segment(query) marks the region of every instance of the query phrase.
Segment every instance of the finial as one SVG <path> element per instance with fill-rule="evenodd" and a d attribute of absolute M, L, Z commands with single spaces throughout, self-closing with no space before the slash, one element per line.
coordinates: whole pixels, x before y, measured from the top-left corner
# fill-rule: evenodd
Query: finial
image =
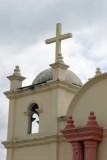
<path fill-rule="evenodd" d="M 71 128 L 75 128 L 74 122 L 72 118 L 72 116 L 69 116 L 67 119 L 67 123 L 65 127 L 67 129 Z"/>
<path fill-rule="evenodd" d="M 16 90 L 18 88 L 22 87 L 22 81 L 27 78 L 23 77 L 20 73 L 20 70 L 18 65 L 17 64 L 14 70 L 14 73 L 11 75 L 7 77 L 11 82 L 10 83 L 10 90 Z"/>
<path fill-rule="evenodd" d="M 89 121 L 87 122 L 86 126 L 98 126 L 97 122 L 96 121 L 96 115 L 95 117 L 94 112 L 90 112 L 90 116 L 88 117 Z"/>
<path fill-rule="evenodd" d="M 101 71 L 99 67 L 97 67 L 96 69 L 96 73 L 95 71 L 96 75 L 94 76 L 97 76 L 101 74 Z"/>
<path fill-rule="evenodd" d="M 18 65 L 15 66 L 17 67 L 15 67 L 13 75 L 20 76 L 21 76 L 20 71 L 20 69 Z"/>

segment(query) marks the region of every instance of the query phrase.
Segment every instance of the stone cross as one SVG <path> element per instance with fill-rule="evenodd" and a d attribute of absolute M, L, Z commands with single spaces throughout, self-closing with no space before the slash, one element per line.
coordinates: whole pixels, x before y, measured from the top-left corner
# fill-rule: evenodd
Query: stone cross
<path fill-rule="evenodd" d="M 48 44 L 56 42 L 56 51 L 55 58 L 55 62 L 64 63 L 63 60 L 62 54 L 61 51 L 61 40 L 68 39 L 66 38 L 71 38 L 72 36 L 72 34 L 70 33 L 65 34 L 61 35 L 61 25 L 62 24 L 58 23 L 56 25 L 56 37 L 45 40 L 45 43 Z"/>

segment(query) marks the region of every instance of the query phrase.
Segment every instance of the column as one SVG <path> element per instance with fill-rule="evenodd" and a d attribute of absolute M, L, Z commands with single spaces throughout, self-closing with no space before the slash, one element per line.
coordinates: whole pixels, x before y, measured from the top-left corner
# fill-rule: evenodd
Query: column
<path fill-rule="evenodd" d="M 73 154 L 73 160 L 83 160 L 83 144 L 80 142 L 72 142 Z"/>
<path fill-rule="evenodd" d="M 84 160 L 96 160 L 96 154 L 97 146 L 98 142 L 96 141 L 84 141 Z"/>

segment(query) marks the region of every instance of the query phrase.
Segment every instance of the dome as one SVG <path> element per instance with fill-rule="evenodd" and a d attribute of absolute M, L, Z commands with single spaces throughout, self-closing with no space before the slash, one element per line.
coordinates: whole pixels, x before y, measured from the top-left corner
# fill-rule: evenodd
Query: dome
<path fill-rule="evenodd" d="M 46 82 L 53 79 L 52 70 L 50 67 L 49 69 L 47 69 L 38 74 L 36 78 L 34 80 L 32 84 L 37 84 L 41 83 Z M 73 72 L 70 70 L 66 70 L 65 73 L 66 71 L 65 76 L 65 81 L 68 83 L 76 85 L 82 86 L 82 83 L 78 76 Z"/>

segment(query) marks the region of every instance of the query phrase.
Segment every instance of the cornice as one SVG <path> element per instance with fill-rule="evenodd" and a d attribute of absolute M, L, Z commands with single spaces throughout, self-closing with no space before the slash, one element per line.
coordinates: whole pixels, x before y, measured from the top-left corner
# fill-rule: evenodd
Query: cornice
<path fill-rule="evenodd" d="M 66 142 L 66 141 L 62 134 L 61 133 L 58 135 L 44 136 L 45 137 L 35 138 L 34 137 L 31 139 L 19 140 L 7 141 L 3 141 L 2 143 L 6 149 L 16 148 L 20 148 L 34 146 L 52 143 L 56 143 L 60 142 L 58 143 L 62 142 Z M 106 128 L 104 129 L 103 130 L 103 138 L 107 137 L 107 128 Z"/>
<path fill-rule="evenodd" d="M 56 68 L 60 68 L 66 70 L 68 67 L 69 69 L 69 66 L 65 64 L 61 63 L 54 63 L 49 65 L 54 69 Z"/>
<path fill-rule="evenodd" d="M 17 80 L 22 81 L 27 78 L 20 76 L 22 75 L 18 76 L 13 74 L 13 75 L 7 77 L 8 79 L 12 81 L 13 80 Z"/>
<path fill-rule="evenodd" d="M 16 148 L 20 148 L 34 146 L 47 144 L 61 142 L 61 141 L 65 141 L 65 140 L 62 135 L 52 135 L 50 136 L 45 136 L 40 138 L 36 138 L 30 139 L 20 140 L 6 141 L 2 142 L 2 143 L 6 149 Z"/>
<path fill-rule="evenodd" d="M 47 92 L 53 89 L 59 88 L 67 91 L 72 93 L 76 93 L 81 87 L 76 85 L 67 83 L 63 81 L 58 81 L 59 80 L 55 81 L 50 81 L 46 83 L 36 86 L 31 86 L 31 88 L 28 87 L 30 86 L 26 87 L 20 88 L 16 90 L 8 91 L 4 92 L 4 94 L 5 94 L 7 98 L 11 99 L 23 97 L 30 95 L 37 94 L 43 92 Z"/>

